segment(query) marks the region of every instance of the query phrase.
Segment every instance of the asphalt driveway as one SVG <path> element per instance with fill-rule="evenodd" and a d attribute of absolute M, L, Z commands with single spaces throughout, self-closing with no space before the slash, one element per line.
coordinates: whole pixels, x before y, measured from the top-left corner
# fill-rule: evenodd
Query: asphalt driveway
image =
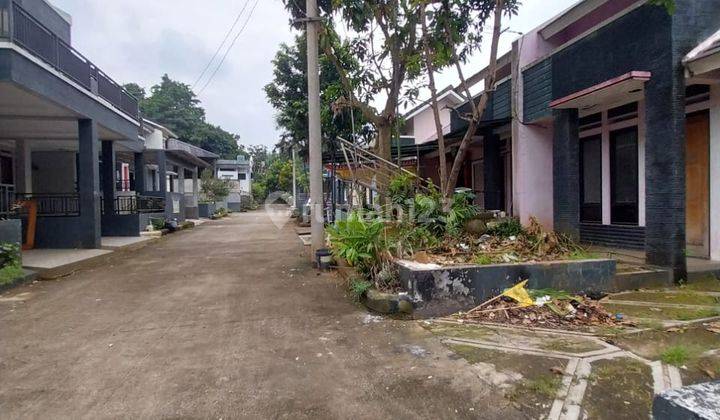
<path fill-rule="evenodd" d="M 473 367 L 453 354 L 417 323 L 376 319 L 349 301 L 332 275 L 317 275 L 303 255 L 301 244 L 290 225 L 279 230 L 263 211 L 237 215 L 173 235 L 139 251 L 118 254 L 107 264 L 54 281 L 41 282 L 7 292 L 0 297 L 0 418 L 517 418 L 522 416 L 496 391 L 481 381 Z"/>

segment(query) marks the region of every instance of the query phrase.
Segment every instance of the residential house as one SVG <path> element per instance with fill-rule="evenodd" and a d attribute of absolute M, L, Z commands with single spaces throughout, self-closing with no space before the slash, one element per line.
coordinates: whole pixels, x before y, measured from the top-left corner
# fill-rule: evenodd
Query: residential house
<path fill-rule="evenodd" d="M 235 211 L 240 211 L 248 206 L 252 191 L 252 160 L 240 154 L 235 160 L 223 159 L 217 160 L 215 165 L 217 178 L 229 180 L 231 184 L 231 192 L 223 204 L 228 210 Z"/>
<path fill-rule="evenodd" d="M 143 153 L 143 142 L 137 136 L 141 125 L 137 100 L 72 46 L 71 16 L 42 0 L 0 0 L 0 151 L 0 172 L 2 176 L 0 188 L 0 212 L 9 217 L 15 198 L 37 205 L 35 246 L 43 248 L 99 248 L 106 229 L 104 219 L 118 212 L 115 161 L 116 154 L 122 153 L 135 158 Z M 31 217 L 23 219 L 26 230 Z"/>
<path fill-rule="evenodd" d="M 194 219 L 199 217 L 198 207 L 200 192 L 199 175 L 205 169 L 212 168 L 219 156 L 196 146 L 180 141 L 172 131 L 163 126 L 148 120 L 144 120 L 145 148 L 143 155 L 144 162 L 136 162 L 136 167 L 145 167 L 142 181 L 138 181 L 137 171 L 135 171 L 136 187 L 140 184 L 146 195 L 163 199 L 166 203 L 164 215 L 167 220 L 174 219 L 182 222 L 188 219 Z"/>
<path fill-rule="evenodd" d="M 584 0 L 514 41 L 512 52 L 500 59 L 498 83 L 467 156 L 458 185 L 473 188 L 484 208 L 505 210 L 527 223 L 532 215 L 546 226 L 592 244 L 643 250 L 648 263 L 673 268 L 677 279 L 686 272 L 686 255 L 720 260 L 720 72 L 718 68 L 720 0 L 678 0 L 674 15 L 644 0 Z M 468 111 L 467 103 L 453 111 L 454 122 L 447 136 L 449 162 L 453 161 L 458 139 L 467 125 L 460 116 Z M 437 173 L 437 151 L 421 157 L 421 175 L 434 177 Z M 483 80 L 487 68 L 467 80 Z M 417 115 L 411 115 L 410 127 L 417 128 Z M 426 132 L 415 137 L 428 139 Z"/>

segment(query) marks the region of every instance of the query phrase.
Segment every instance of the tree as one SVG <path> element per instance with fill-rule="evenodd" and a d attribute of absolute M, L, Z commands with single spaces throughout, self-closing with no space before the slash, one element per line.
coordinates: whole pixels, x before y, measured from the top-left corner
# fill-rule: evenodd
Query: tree
<path fill-rule="evenodd" d="M 511 15 L 517 13 L 518 0 L 452 0 L 428 1 L 420 3 L 424 18 L 428 19 L 433 30 L 428 30 L 428 22 L 422 21 L 425 64 L 432 86 L 431 90 L 433 111 L 437 119 L 439 112 L 437 100 L 437 92 L 434 88 L 433 73 L 439 67 L 455 66 L 460 82 L 460 93 L 470 105 L 471 112 L 461 117 L 467 121 L 467 129 L 459 145 L 449 174 L 440 176 L 444 179 L 443 195 L 446 199 L 452 196 L 470 143 L 477 130 L 492 93 L 496 88 L 499 40 L 502 30 L 502 17 L 504 13 Z M 493 23 L 490 57 L 484 90 L 479 97 L 472 97 L 462 69 L 461 64 L 471 53 L 479 48 L 482 41 L 482 34 L 486 23 L 492 15 Z M 442 137 L 442 127 L 436 124 L 440 140 Z M 445 154 L 440 154 L 439 158 L 443 163 Z"/>
<path fill-rule="evenodd" d="M 276 149 L 282 153 L 289 153 L 293 147 L 297 147 L 300 155 L 307 155 L 308 117 L 306 36 L 303 34 L 295 38 L 294 45 L 282 44 L 273 61 L 274 77 L 272 82 L 266 85 L 264 89 L 270 103 L 277 111 L 275 118 L 278 127 L 283 130 L 280 140 L 276 145 Z M 320 65 L 321 115 L 322 132 L 327 137 L 338 136 L 349 139 L 355 134 L 363 136 L 363 127 L 366 121 L 360 112 L 353 116 L 348 109 L 336 109 L 332 106 L 345 95 L 337 70 L 324 54 L 320 54 Z M 357 64 L 349 54 L 343 54 L 344 66 L 355 68 Z"/>
<path fill-rule="evenodd" d="M 134 97 L 141 103 L 145 99 L 146 95 L 146 90 L 139 85 L 135 83 L 128 83 L 123 86 L 124 89 Z"/>
<path fill-rule="evenodd" d="M 210 169 L 205 169 L 201 174 L 201 192 L 206 199 L 214 203 L 218 201 L 221 201 L 229 195 L 231 191 L 231 184 L 229 179 L 219 179 L 215 177 L 213 171 Z"/>
<path fill-rule="evenodd" d="M 161 83 L 152 87 L 150 91 L 150 96 L 146 97 L 145 89 L 134 83 L 126 84 L 125 88 L 139 100 L 141 112 L 144 117 L 163 125 L 178 135 L 179 139 L 198 146 L 215 153 L 225 158 L 235 158 L 241 151 L 238 145 L 239 136 L 207 122 L 205 111 L 189 85 L 173 80 L 167 74 L 162 77 Z"/>
<path fill-rule="evenodd" d="M 419 88 L 415 83 L 420 73 L 420 48 L 416 31 L 420 16 L 414 0 L 321 0 L 319 5 L 324 23 L 320 43 L 322 51 L 335 68 L 343 88 L 344 96 L 335 101 L 336 109 L 342 109 L 351 107 L 359 110 L 367 121 L 372 124 L 377 132 L 377 152 L 382 157 L 390 161 L 392 136 L 399 117 L 399 109 L 417 98 Z M 295 19 L 305 17 L 305 6 L 294 0 L 282 0 Z M 348 53 L 359 63 L 356 67 L 348 66 L 345 60 Z M 335 29 L 341 23 L 350 30 L 342 31 L 348 35 L 341 36 Z M 379 110 L 372 103 L 383 103 Z"/>

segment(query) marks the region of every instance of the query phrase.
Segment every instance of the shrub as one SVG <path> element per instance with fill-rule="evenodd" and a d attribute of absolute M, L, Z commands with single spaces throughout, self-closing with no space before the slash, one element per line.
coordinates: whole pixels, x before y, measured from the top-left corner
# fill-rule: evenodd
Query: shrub
<path fill-rule="evenodd" d="M 411 200 L 412 200 L 415 194 L 414 178 L 412 175 L 403 173 L 394 177 L 390 182 L 388 188 L 388 195 L 392 203 L 395 204 L 404 206 Z"/>
<path fill-rule="evenodd" d="M 379 263 L 384 245 L 382 235 L 385 223 L 377 219 L 366 221 L 356 212 L 351 212 L 345 220 L 339 220 L 332 226 L 328 227 L 328 232 L 333 253 L 338 257 L 343 258 L 352 266 L 357 268 L 366 274 L 371 274 L 375 265 Z"/>
<path fill-rule="evenodd" d="M 367 291 L 372 288 L 372 283 L 366 280 L 362 279 L 352 279 L 350 283 L 349 289 L 354 301 L 360 301 Z"/>
<path fill-rule="evenodd" d="M 689 350 L 684 346 L 673 346 L 666 349 L 661 355 L 661 359 L 664 363 L 676 366 L 680 366 L 687 362 L 690 356 Z"/>
<path fill-rule="evenodd" d="M 0 285 L 8 284 L 23 276 L 23 272 L 20 261 L 20 248 L 17 244 L 9 243 L 2 243 L 0 246 Z"/>
<path fill-rule="evenodd" d="M 212 202 L 222 201 L 224 199 L 231 193 L 231 182 L 227 179 L 221 179 L 215 178 L 213 171 L 208 168 L 201 173 L 201 192 L 206 199 Z"/>
<path fill-rule="evenodd" d="M 165 226 L 166 222 L 164 218 L 151 218 L 150 220 L 150 224 L 151 224 L 154 230 L 161 230 L 165 228 Z"/>
<path fill-rule="evenodd" d="M 514 236 L 518 236 L 524 233 L 524 229 L 522 225 L 518 219 L 514 218 L 506 218 L 495 224 L 489 227 L 487 233 L 491 235 L 496 236 L 503 238 L 508 238 Z"/>
<path fill-rule="evenodd" d="M 480 212 L 479 211 L 478 207 L 473 204 L 475 196 L 469 189 L 458 189 L 453 197 L 450 208 L 445 217 L 446 231 L 448 234 L 455 235 L 459 234 L 463 229 L 466 223 Z"/>

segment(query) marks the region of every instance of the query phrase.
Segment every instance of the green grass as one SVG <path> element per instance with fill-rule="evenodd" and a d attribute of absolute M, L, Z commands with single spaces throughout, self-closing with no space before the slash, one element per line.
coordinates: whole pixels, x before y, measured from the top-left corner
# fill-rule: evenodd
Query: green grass
<path fill-rule="evenodd" d="M 520 382 L 507 396 L 512 400 L 516 400 L 524 398 L 524 395 L 529 392 L 545 398 L 552 399 L 556 396 L 562 381 L 559 377 L 547 375 L 543 375 L 533 379 L 526 379 Z"/>
<path fill-rule="evenodd" d="M 596 259 L 600 258 L 595 254 L 581 249 L 580 250 L 576 250 L 569 254 L 568 257 L 569 260 L 587 260 Z"/>
<path fill-rule="evenodd" d="M 661 355 L 661 359 L 664 363 L 676 366 L 681 366 L 687 362 L 691 358 L 690 350 L 686 347 L 682 345 L 675 345 L 667 348 Z"/>
<path fill-rule="evenodd" d="M 9 284 L 16 280 L 24 275 L 22 268 L 19 263 L 4 267 L 4 268 L 0 269 L 0 285 L 4 285 Z"/>
<path fill-rule="evenodd" d="M 355 301 L 360 301 L 363 296 L 364 296 L 366 292 L 372 288 L 372 283 L 366 280 L 362 279 L 352 279 L 349 286 L 350 293 Z"/>
<path fill-rule="evenodd" d="M 480 254 L 475 257 L 474 261 L 476 264 L 483 265 L 488 265 L 493 264 L 493 260 L 491 256 L 484 254 Z"/>

